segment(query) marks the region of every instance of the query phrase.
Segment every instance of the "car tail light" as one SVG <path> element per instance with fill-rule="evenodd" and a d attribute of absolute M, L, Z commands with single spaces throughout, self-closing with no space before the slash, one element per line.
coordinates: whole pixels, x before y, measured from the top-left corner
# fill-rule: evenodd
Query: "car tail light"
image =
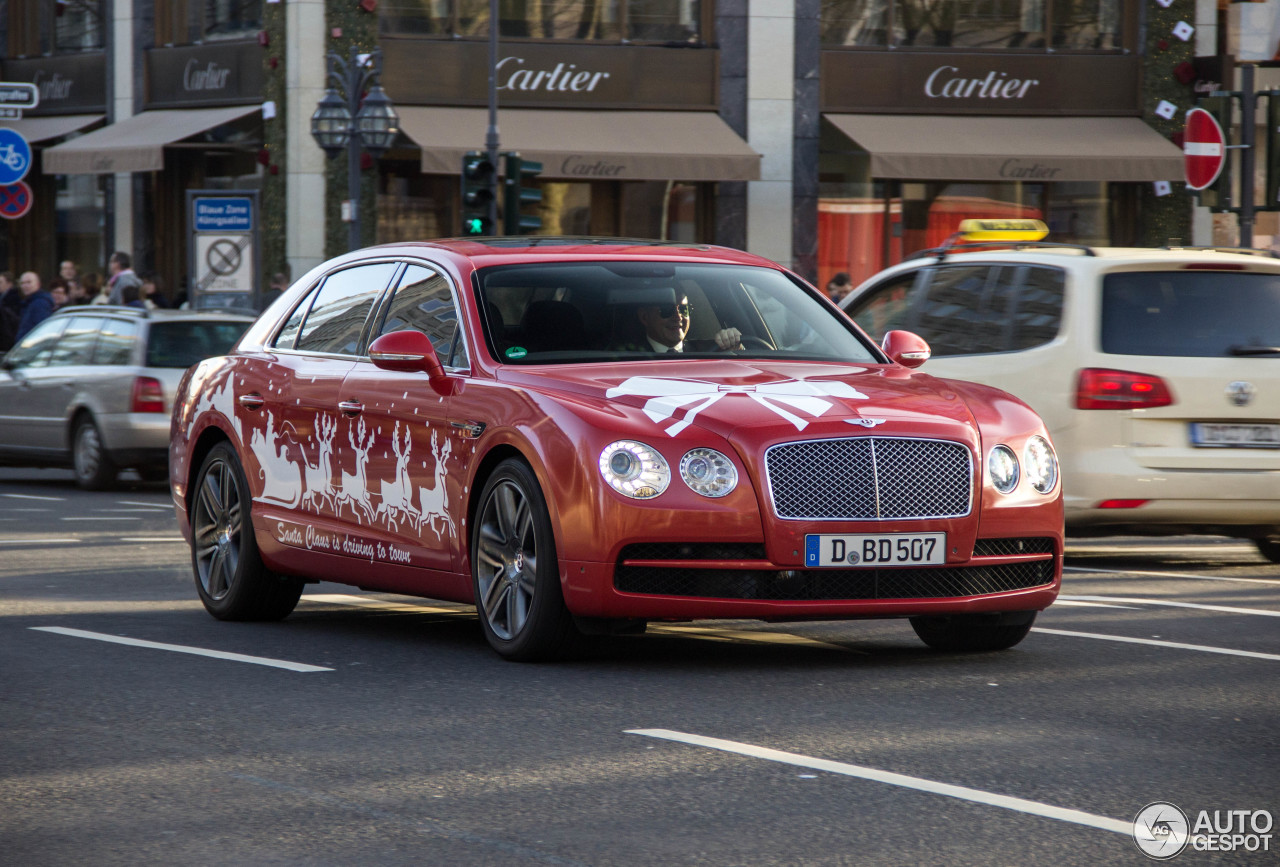
<path fill-rule="evenodd" d="M 138 413 L 157 412 L 165 413 L 165 403 L 163 391 L 160 380 L 150 377 L 137 377 L 134 382 L 130 412 Z"/>
<path fill-rule="evenodd" d="M 1110 499 L 1098 503 L 1096 508 L 1103 509 L 1125 509 L 1138 508 L 1150 501 L 1143 499 Z"/>
<path fill-rule="evenodd" d="M 1081 370 L 1079 374 L 1076 398 L 1076 409 L 1128 409 L 1151 408 L 1170 405 L 1175 401 L 1165 381 L 1157 376 L 1115 370 L 1090 368 Z"/>

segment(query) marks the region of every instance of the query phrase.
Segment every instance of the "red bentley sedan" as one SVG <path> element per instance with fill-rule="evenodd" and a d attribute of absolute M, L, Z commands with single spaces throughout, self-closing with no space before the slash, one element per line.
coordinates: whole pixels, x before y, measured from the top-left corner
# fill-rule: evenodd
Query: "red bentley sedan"
<path fill-rule="evenodd" d="M 1059 592 L 1064 513 L 1056 457 L 1042 421 L 1022 401 L 996 389 L 915 372 L 929 355 L 927 344 L 908 332 L 891 332 L 879 348 L 814 287 L 767 259 L 723 248 L 621 240 L 537 237 L 442 241 L 374 247 L 336 258 L 305 275 L 254 324 L 231 353 L 191 368 L 181 384 L 173 416 L 170 471 L 178 518 L 192 548 L 196 588 L 208 612 L 220 619 L 280 619 L 291 613 L 306 581 L 329 580 L 375 590 L 475 603 L 486 639 L 504 657 L 526 660 L 559 657 L 583 635 L 637 630 L 648 621 L 731 617 L 782 620 L 906 617 L 924 642 L 940 650 L 996 650 L 1017 644 Z"/>

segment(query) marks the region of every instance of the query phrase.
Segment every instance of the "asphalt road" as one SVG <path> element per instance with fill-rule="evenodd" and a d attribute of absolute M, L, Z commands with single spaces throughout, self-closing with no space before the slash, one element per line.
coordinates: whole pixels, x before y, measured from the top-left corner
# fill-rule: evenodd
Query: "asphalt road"
<path fill-rule="evenodd" d="M 1127 832 L 1137 812 L 1153 801 L 1171 801 L 1195 821 L 1198 811 L 1265 810 L 1280 820 L 1280 570 L 1241 541 L 1211 538 L 1092 540 L 1070 544 L 1062 601 L 1041 616 L 1028 640 L 1006 652 L 948 657 L 927 651 L 904 621 L 794 624 L 719 621 L 654 627 L 646 635 L 609 640 L 587 658 L 554 666 L 504 663 L 488 649 L 468 608 L 326 584 L 309 586 L 295 614 L 279 624 L 221 624 L 202 611 L 163 486 L 135 484 L 92 495 L 76 490 L 65 471 L 0 470 L 0 864 L 498 865 L 1088 865 L 1149 863 Z M 1280 860 L 1280 826 L 1268 852 L 1182 852 L 1175 864 L 1272 864 Z"/>

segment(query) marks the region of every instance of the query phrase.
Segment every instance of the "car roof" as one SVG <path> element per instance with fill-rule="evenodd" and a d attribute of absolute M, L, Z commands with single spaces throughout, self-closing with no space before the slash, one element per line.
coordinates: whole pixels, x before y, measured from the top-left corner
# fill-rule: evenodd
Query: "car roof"
<path fill-rule="evenodd" d="M 64 317 L 75 315 L 99 315 L 108 314 L 121 317 L 155 321 L 184 321 L 197 320 L 251 322 L 256 319 L 256 315 L 219 310 L 182 310 L 164 309 L 146 310 L 141 308 L 118 305 L 75 305 L 61 307 L 52 315 Z"/>
<path fill-rule="evenodd" d="M 1138 247 L 1094 247 L 1046 242 L 1037 242 L 1033 244 L 958 244 L 948 248 L 937 248 L 916 252 L 905 262 L 913 264 L 926 264 L 939 261 L 987 259 L 1024 261 L 1030 259 L 1059 262 L 1083 262 L 1101 264 L 1095 260 L 1103 260 L 1110 264 L 1121 262 L 1146 263 L 1155 261 L 1176 262 L 1194 261 L 1201 262 L 1247 264 L 1269 269 L 1280 268 L 1280 256 L 1273 251 L 1248 248 L 1202 247 L 1187 247 L 1175 246 L 1154 248 Z"/>

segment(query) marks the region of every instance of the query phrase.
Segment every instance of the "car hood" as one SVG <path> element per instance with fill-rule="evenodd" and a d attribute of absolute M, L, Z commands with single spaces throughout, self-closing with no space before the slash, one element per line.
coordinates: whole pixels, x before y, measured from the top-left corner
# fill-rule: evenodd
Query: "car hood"
<path fill-rule="evenodd" d="M 771 440 L 770 431 L 783 438 L 804 430 L 807 435 L 847 435 L 853 431 L 929 433 L 972 440 L 976 422 L 961 396 L 943 380 L 894 365 L 778 362 L 745 359 L 703 360 L 684 362 L 651 362 L 500 368 L 498 378 L 505 383 L 548 394 L 561 393 L 596 403 L 640 410 L 654 427 L 672 437 L 694 425 L 730 440 L 735 431 L 750 427 Z"/>

